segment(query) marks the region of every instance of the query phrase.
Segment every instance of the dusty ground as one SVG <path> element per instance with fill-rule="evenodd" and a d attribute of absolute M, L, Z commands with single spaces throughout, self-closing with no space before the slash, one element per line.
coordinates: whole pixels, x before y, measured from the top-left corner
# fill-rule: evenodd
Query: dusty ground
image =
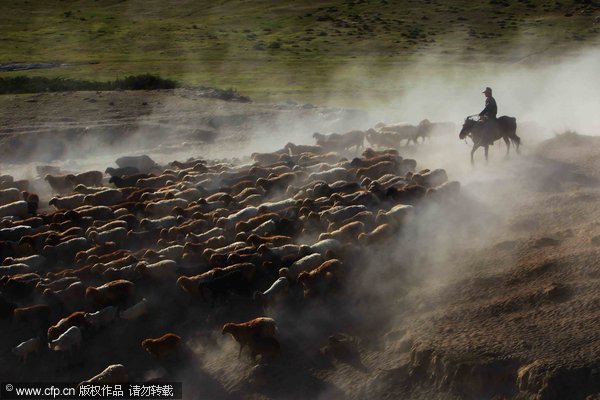
<path fill-rule="evenodd" d="M 119 326 L 123 338 L 109 354 L 91 341 L 86 355 L 99 364 L 124 362 L 133 370 L 147 371 L 134 378 L 145 379 L 161 375 L 164 368 L 128 351 L 142 329 L 148 337 L 171 324 L 189 333 L 190 360 L 176 368 L 176 378 L 187 382 L 190 398 L 340 398 L 487 399 L 491 398 L 592 399 L 600 393 L 600 299 L 598 262 L 600 258 L 600 187 L 600 137 L 565 135 L 544 140 L 525 131 L 518 131 L 524 142 L 523 155 L 504 158 L 504 144 L 492 147 L 488 166 L 479 152 L 474 169 L 468 163 L 469 147 L 457 140 L 457 131 L 433 138 L 432 143 L 404 148 L 401 153 L 430 168 L 446 168 L 451 179 L 462 181 L 465 204 L 453 210 L 434 210 L 411 229 L 387 255 L 373 254 L 369 270 L 357 284 L 356 294 L 343 304 L 311 309 L 311 326 L 293 326 L 295 317 L 307 321 L 307 315 L 291 316 L 274 309 L 274 315 L 297 332 L 282 332 L 283 354 L 277 365 L 265 372 L 266 386 L 248 386 L 246 378 L 252 367 L 246 360 L 238 361 L 236 345 L 202 326 L 217 325 L 225 316 L 195 308 L 186 309 L 181 316 L 160 316 L 143 327 Z M 146 152 L 162 162 L 193 154 L 205 157 L 241 157 L 257 149 L 274 150 L 289 141 L 310 143 L 313 130 L 331 131 L 346 126 L 364 126 L 371 122 L 364 114 L 287 105 L 236 104 L 195 99 L 193 93 L 182 91 L 171 93 L 88 93 L 6 97 L 1 100 L 2 170 L 32 176 L 36 164 L 15 156 L 15 148 L 41 139 L 51 142 L 57 137 L 72 137 L 67 146 L 52 150 L 47 145 L 35 147 L 35 155 L 48 154 L 44 161 L 74 168 L 108 164 L 124 152 Z M 86 375 L 64 362 L 42 357 L 34 368 L 1 363 L 0 378 L 28 379 L 51 379 L 78 380 Z M 320 351 L 330 334 L 346 332 L 351 350 L 325 358 Z M 362 297 L 374 291 L 371 299 Z M 11 357 L 4 351 L 0 358 Z"/>

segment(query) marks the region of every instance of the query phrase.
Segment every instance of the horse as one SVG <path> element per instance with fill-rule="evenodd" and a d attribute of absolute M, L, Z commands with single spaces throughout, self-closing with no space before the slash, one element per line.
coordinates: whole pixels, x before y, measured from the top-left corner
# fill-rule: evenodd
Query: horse
<path fill-rule="evenodd" d="M 478 115 L 467 117 L 459 134 L 460 140 L 465 139 L 468 135 L 472 138 L 474 143 L 471 152 L 471 163 L 474 164 L 474 160 L 473 156 L 475 151 L 480 147 L 484 147 L 485 151 L 485 155 L 486 163 L 488 160 L 488 149 L 490 144 L 500 139 L 505 141 L 507 148 L 506 156 L 509 156 L 510 144 L 511 140 L 516 149 L 517 153 L 520 153 L 519 147 L 521 140 L 516 134 L 517 125 L 516 118 L 506 116 L 502 116 L 496 119 L 496 128 L 487 126 L 479 119 Z"/>

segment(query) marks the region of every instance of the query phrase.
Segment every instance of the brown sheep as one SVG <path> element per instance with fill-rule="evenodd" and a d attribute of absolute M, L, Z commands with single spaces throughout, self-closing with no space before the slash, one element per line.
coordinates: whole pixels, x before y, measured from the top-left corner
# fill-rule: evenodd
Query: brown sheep
<path fill-rule="evenodd" d="M 88 171 L 76 175 L 72 174 L 66 175 L 65 178 L 74 187 L 80 184 L 86 186 L 90 187 L 95 186 L 102 186 L 102 182 L 103 176 L 102 172 L 98 171 Z"/>
<path fill-rule="evenodd" d="M 48 182 L 53 192 L 61 194 L 72 192 L 74 186 L 69 179 L 65 176 L 58 175 L 58 176 L 49 174 L 45 176 L 44 180 Z"/>
<path fill-rule="evenodd" d="M 160 337 L 155 339 L 151 338 L 146 339 L 141 342 L 142 348 L 154 357 L 160 360 L 165 358 L 173 354 L 179 350 L 181 342 L 181 338 L 177 335 L 172 333 L 167 333 Z"/>
<path fill-rule="evenodd" d="M 325 262 L 315 269 L 309 272 L 302 272 L 298 277 L 298 281 L 303 285 L 305 298 L 321 296 L 339 287 L 340 280 L 343 276 L 343 264 L 338 259 L 332 259 Z"/>
<path fill-rule="evenodd" d="M 56 339 L 70 328 L 76 326 L 82 329 L 86 329 L 90 327 L 89 323 L 85 317 L 85 312 L 81 311 L 77 311 L 72 313 L 66 317 L 61 319 L 55 324 L 49 327 L 47 333 L 48 341 L 52 341 Z"/>
<path fill-rule="evenodd" d="M 50 306 L 43 304 L 38 304 L 33 306 L 18 308 L 13 309 L 13 317 L 15 321 L 26 323 L 32 323 L 37 325 L 41 325 L 48 322 L 51 312 Z"/>
<path fill-rule="evenodd" d="M 136 284 L 126 280 L 115 280 L 117 281 L 112 281 L 96 288 L 92 287 L 88 287 L 86 290 L 86 300 L 101 308 L 111 305 L 119 305 L 127 302 L 133 293 Z"/>
<path fill-rule="evenodd" d="M 242 350 L 245 346 L 249 346 L 253 355 L 257 349 L 255 347 L 256 343 L 255 338 L 270 338 L 275 339 L 277 332 L 277 327 L 274 319 L 266 317 L 259 317 L 252 320 L 240 323 L 227 323 L 223 325 L 222 332 L 223 335 L 228 333 L 232 335 L 235 340 L 240 344 L 238 358 L 240 358 Z"/>

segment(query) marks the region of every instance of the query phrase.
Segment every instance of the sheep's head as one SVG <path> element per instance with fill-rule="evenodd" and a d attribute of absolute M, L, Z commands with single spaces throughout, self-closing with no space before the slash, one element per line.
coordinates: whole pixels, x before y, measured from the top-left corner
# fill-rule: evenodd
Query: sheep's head
<path fill-rule="evenodd" d="M 223 335 L 228 333 L 233 334 L 235 330 L 236 327 L 235 324 L 231 323 L 225 323 L 222 329 L 222 333 Z"/>

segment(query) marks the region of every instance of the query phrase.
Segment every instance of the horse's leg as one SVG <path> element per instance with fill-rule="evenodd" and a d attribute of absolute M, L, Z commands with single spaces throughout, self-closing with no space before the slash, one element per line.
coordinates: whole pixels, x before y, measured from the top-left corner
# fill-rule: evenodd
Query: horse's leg
<path fill-rule="evenodd" d="M 485 152 L 485 156 L 486 164 L 488 163 L 488 153 L 489 145 L 486 145 L 484 148 Z"/>
<path fill-rule="evenodd" d="M 510 155 L 509 154 L 510 148 L 510 141 L 508 137 L 504 136 L 503 138 L 505 142 L 507 150 L 506 151 L 506 156 Z"/>
<path fill-rule="evenodd" d="M 471 163 L 473 167 L 474 165 L 474 153 L 479 146 L 479 144 L 474 143 L 471 153 Z"/>

